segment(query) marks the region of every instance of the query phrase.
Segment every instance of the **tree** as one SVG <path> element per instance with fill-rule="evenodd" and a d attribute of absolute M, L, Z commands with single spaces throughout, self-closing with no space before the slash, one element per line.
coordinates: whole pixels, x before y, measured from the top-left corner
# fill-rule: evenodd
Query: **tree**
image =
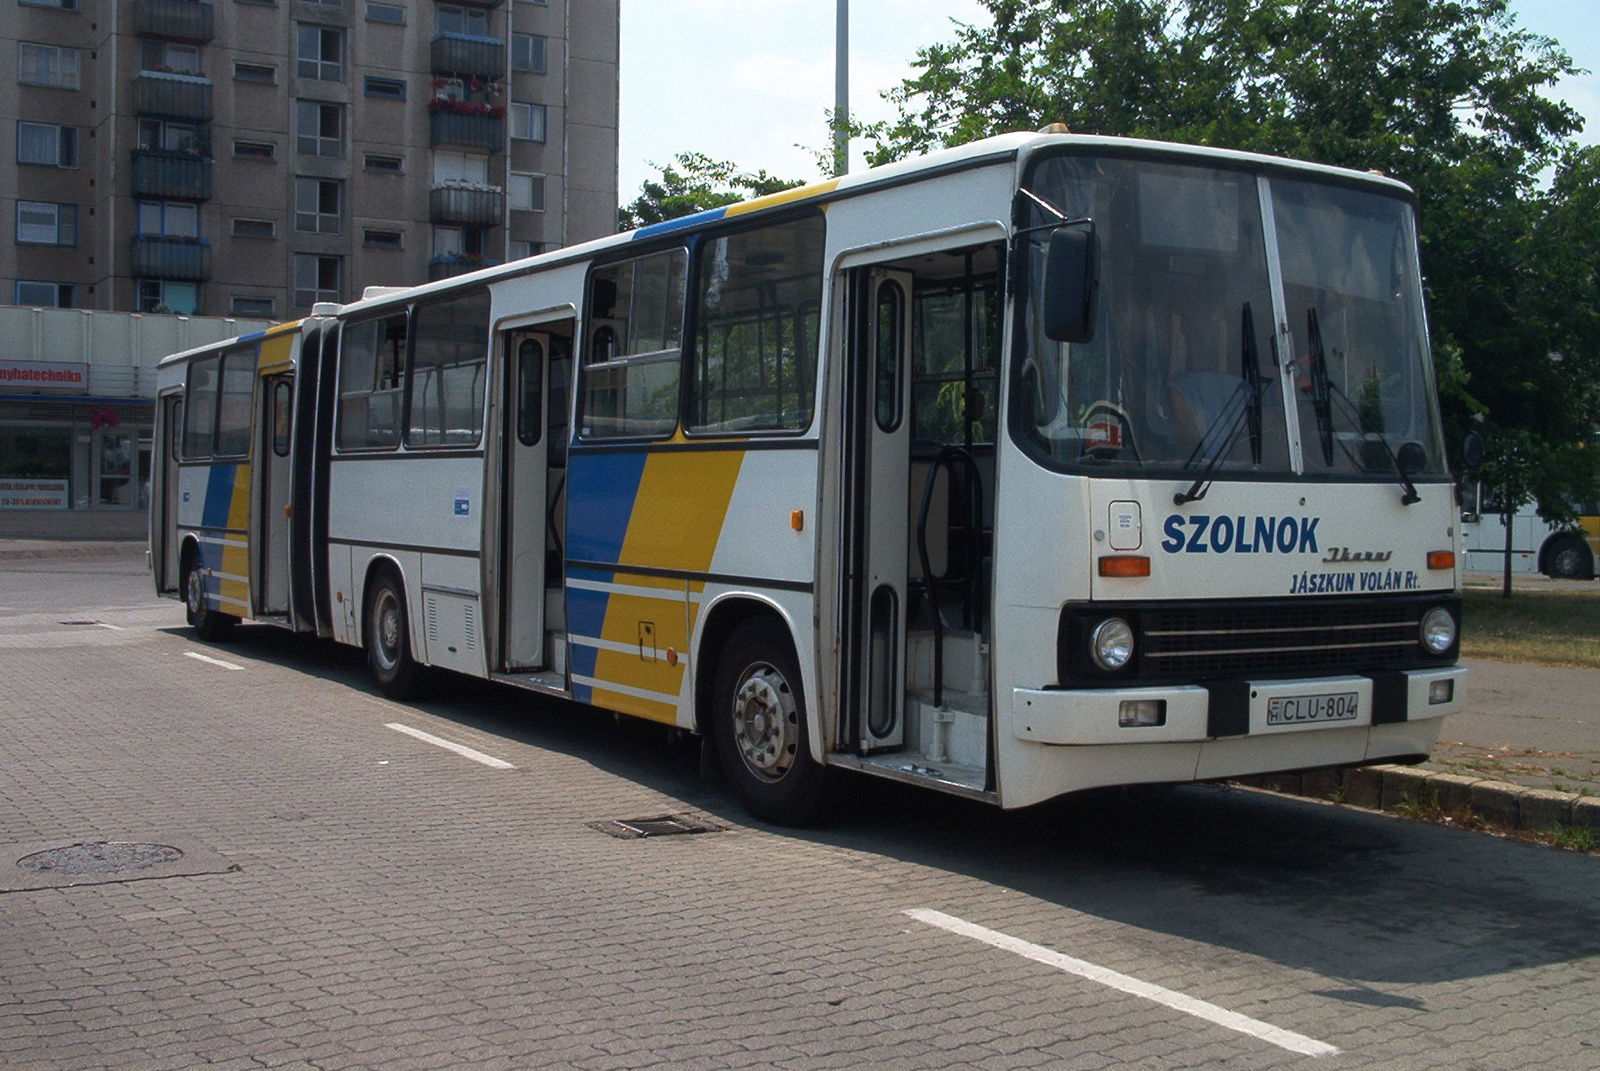
<path fill-rule="evenodd" d="M 1485 426 L 1493 460 L 1499 443 L 1530 476 L 1541 511 L 1556 517 L 1600 481 L 1600 449 L 1580 447 L 1600 429 L 1600 314 L 1595 307 L 1600 268 L 1600 153 L 1572 146 L 1583 122 L 1569 106 L 1539 93 L 1575 67 L 1556 42 L 1518 28 L 1505 0 L 983 0 L 995 19 L 992 26 L 958 25 L 954 40 L 920 49 L 912 76 L 888 94 L 898 118 L 856 129 L 875 164 L 997 133 L 1063 122 L 1077 132 L 1153 138 L 1278 154 L 1394 175 L 1416 189 L 1440 383 L 1453 442 L 1468 426 Z M 1538 177 L 1559 162 L 1553 185 L 1541 191 Z"/>
<path fill-rule="evenodd" d="M 740 171 L 734 163 L 714 160 L 704 154 L 689 152 L 678 154 L 669 165 L 650 164 L 662 173 L 659 180 L 648 180 L 642 184 L 640 195 L 630 204 L 619 208 L 619 230 L 631 230 L 800 186 L 804 182 L 775 177 L 762 170 L 752 173 Z"/>

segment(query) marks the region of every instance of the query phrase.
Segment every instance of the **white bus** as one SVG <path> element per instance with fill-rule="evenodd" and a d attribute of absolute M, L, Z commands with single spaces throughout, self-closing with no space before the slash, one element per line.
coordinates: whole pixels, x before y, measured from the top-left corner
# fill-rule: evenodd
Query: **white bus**
<path fill-rule="evenodd" d="M 161 459 L 151 527 L 156 589 L 184 600 L 200 635 L 220 639 L 238 619 L 272 622 L 363 647 L 381 689 L 400 698 L 440 669 L 479 676 L 708 735 L 740 799 L 758 817 L 804 821 L 840 767 L 1016 808 L 1093 786 L 1173 782 L 1424 757 L 1462 698 L 1457 505 L 1440 438 L 1409 189 L 1381 176 L 1231 152 L 1100 137 L 1012 134 L 412 289 L 380 291 L 261 334 L 172 356 L 160 366 Z"/>
<path fill-rule="evenodd" d="M 1600 575 L 1600 502 L 1590 501 L 1576 505 L 1576 527 L 1554 527 L 1540 517 L 1532 504 L 1515 511 L 1507 522 L 1501 506 L 1487 487 L 1473 480 L 1464 485 L 1462 528 L 1466 571 L 1501 574 L 1504 570 L 1508 526 L 1511 544 L 1511 573 L 1527 575 L 1540 574 L 1557 579 L 1593 579 Z"/>

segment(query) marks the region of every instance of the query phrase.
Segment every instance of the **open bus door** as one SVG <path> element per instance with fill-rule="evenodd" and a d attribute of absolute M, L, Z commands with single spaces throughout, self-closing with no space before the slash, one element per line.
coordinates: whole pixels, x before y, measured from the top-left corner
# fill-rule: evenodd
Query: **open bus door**
<path fill-rule="evenodd" d="M 562 592 L 568 380 L 571 370 L 571 321 L 503 331 L 500 345 L 505 356 L 504 459 L 501 496 L 500 671 L 511 673 L 560 668 L 558 647 L 545 641 L 548 629 L 564 627 Z"/>
<path fill-rule="evenodd" d="M 844 668 L 846 717 L 843 743 L 862 754 L 899 747 L 904 743 L 905 669 L 910 526 L 907 491 L 911 466 L 910 371 L 912 276 L 906 272 L 872 269 L 855 272 L 851 278 L 849 387 L 846 392 L 847 461 L 845 471 L 850 567 L 846 570 Z"/>
<path fill-rule="evenodd" d="M 259 537 L 256 541 L 258 580 L 256 614 L 263 616 L 288 615 L 290 602 L 289 564 L 291 520 L 291 427 L 294 391 L 294 377 L 285 373 L 262 376 L 258 402 L 261 408 L 256 449 L 260 459 L 259 510 Z"/>
<path fill-rule="evenodd" d="M 183 393 L 179 390 L 161 396 L 159 408 L 159 426 L 155 429 L 154 448 L 151 541 L 151 560 L 155 573 L 156 589 L 160 592 L 176 592 L 179 584 L 179 542 L 177 538 L 180 486 L 178 459 L 182 431 Z"/>

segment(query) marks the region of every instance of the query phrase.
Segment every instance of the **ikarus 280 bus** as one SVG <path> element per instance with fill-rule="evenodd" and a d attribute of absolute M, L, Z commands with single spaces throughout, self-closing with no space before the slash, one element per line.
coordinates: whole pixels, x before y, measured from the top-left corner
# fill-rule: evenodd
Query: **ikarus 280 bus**
<path fill-rule="evenodd" d="M 706 735 L 748 809 L 774 821 L 804 821 L 842 767 L 1015 808 L 1094 786 L 1168 782 L 1419 758 L 1432 748 L 1440 717 L 1461 707 L 1456 500 L 1441 441 L 1409 189 L 1375 174 L 1187 146 L 1063 134 L 1013 134 L 415 288 L 378 290 L 258 336 L 172 356 L 161 365 L 162 433 L 151 537 L 158 590 L 182 598 L 201 633 L 218 638 L 243 617 L 362 645 L 381 687 L 399 698 L 436 670 L 478 675 Z"/>

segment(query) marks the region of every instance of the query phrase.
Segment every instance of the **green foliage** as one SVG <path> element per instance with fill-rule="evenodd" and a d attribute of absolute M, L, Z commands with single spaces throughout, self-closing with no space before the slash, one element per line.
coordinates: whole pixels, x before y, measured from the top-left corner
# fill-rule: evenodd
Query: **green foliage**
<path fill-rule="evenodd" d="M 752 173 L 739 171 L 734 163 L 714 160 L 702 153 L 679 153 L 668 165 L 650 164 L 661 172 L 660 180 L 648 180 L 642 184 L 640 195 L 630 204 L 619 209 L 619 230 L 625 231 L 663 222 L 800 186 L 803 182 L 775 177 L 762 170 Z"/>
<path fill-rule="evenodd" d="M 958 25 L 953 40 L 920 49 L 913 76 L 888 94 L 898 118 L 854 129 L 875 164 L 993 134 L 1062 122 L 1079 133 L 1152 138 L 1278 154 L 1394 175 L 1417 189 L 1439 383 L 1452 447 L 1468 427 L 1482 427 L 1497 468 L 1515 476 L 1514 493 L 1533 498 L 1550 517 L 1600 486 L 1600 300 L 1600 148 L 1578 149 L 1570 139 L 1583 125 L 1573 109 L 1540 93 L 1575 67 L 1557 42 L 1518 28 L 1505 0 L 986 0 L 994 25 Z M 1539 177 L 1555 166 L 1554 182 L 1542 190 Z"/>

